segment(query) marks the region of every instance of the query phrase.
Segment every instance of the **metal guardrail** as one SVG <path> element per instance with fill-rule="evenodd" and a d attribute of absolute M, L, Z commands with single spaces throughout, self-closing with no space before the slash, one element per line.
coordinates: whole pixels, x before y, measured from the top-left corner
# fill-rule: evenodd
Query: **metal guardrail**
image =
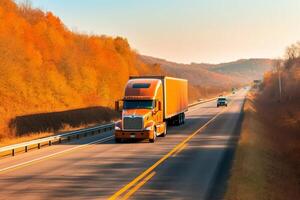
<path fill-rule="evenodd" d="M 82 137 L 85 137 L 89 135 L 94 135 L 113 130 L 115 126 L 115 123 L 109 123 L 111 124 L 107 124 L 79 130 L 73 131 L 66 133 L 43 138 L 34 140 L 27 142 L 12 145 L 3 147 L 0 148 L 0 155 L 1 157 L 10 155 L 15 156 L 16 153 L 23 152 L 27 152 L 31 149 L 39 149 L 43 146 L 50 146 L 53 144 L 57 143 L 61 143 L 64 141 L 69 141 L 73 139 L 78 139 Z"/>

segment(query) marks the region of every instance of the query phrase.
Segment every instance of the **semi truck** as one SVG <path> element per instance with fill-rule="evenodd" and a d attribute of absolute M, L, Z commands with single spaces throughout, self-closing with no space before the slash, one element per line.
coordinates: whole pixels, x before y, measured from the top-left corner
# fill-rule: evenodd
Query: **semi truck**
<path fill-rule="evenodd" d="M 180 125 L 184 123 L 185 119 L 185 112 L 188 108 L 188 80 L 165 76 L 137 76 L 133 77 L 130 77 L 125 87 L 124 98 L 115 102 L 115 109 L 122 112 L 122 117 L 120 121 L 115 124 L 115 141 L 118 143 L 128 139 L 147 139 L 151 143 L 155 142 L 157 136 L 166 136 L 167 132 L 167 126 L 172 125 Z"/>

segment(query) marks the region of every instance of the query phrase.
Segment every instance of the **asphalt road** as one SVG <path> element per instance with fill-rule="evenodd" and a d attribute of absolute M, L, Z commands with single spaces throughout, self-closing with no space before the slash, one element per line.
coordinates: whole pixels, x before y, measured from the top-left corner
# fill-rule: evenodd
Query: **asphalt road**
<path fill-rule="evenodd" d="M 244 99 L 247 90 L 243 89 L 230 97 L 230 106 L 217 108 L 215 101 L 202 104 L 190 108 L 186 115 L 186 122 L 183 126 L 170 127 L 166 138 L 159 137 L 154 144 L 142 141 L 119 144 L 114 143 L 113 133 L 108 133 L 75 141 L 67 144 L 58 145 L 0 160 L 0 199 L 114 199 L 220 199 L 226 187 L 226 182 L 232 159 L 234 155 L 234 149 L 238 140 L 241 117 L 241 112 Z"/>

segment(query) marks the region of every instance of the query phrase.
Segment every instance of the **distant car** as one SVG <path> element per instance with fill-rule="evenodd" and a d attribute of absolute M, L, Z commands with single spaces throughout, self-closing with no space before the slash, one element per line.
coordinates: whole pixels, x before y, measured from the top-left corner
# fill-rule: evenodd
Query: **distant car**
<path fill-rule="evenodd" d="M 227 108 L 227 104 L 228 102 L 226 97 L 219 97 L 217 100 L 217 107 L 222 106 L 226 106 Z"/>

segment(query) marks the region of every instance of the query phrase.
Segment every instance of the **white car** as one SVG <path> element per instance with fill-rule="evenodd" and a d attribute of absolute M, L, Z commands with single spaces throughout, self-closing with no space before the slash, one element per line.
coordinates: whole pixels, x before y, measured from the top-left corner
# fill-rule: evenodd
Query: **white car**
<path fill-rule="evenodd" d="M 222 106 L 226 106 L 227 107 L 228 102 L 226 97 L 219 97 L 217 100 L 217 107 Z"/>

